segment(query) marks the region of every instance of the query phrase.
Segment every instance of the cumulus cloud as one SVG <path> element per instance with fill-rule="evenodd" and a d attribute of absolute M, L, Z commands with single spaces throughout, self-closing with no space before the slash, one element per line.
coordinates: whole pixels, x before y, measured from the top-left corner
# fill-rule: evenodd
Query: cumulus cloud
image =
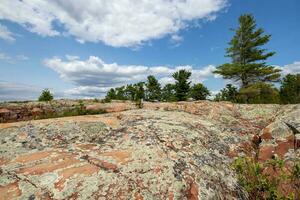
<path fill-rule="evenodd" d="M 0 6 L 0 19 L 9 20 L 18 23 L 30 31 L 43 36 L 72 35 L 80 42 L 97 42 L 101 41 L 108 45 L 116 47 L 132 47 L 140 45 L 149 40 L 163 37 L 169 34 L 176 40 L 181 38 L 175 36 L 179 30 L 186 28 L 190 22 L 198 21 L 202 19 L 209 20 L 214 20 L 217 12 L 223 9 L 227 4 L 227 0 L 162 0 L 141 1 L 123 0 L 111 0 L 107 1 L 99 0 L 88 1 L 84 0 L 26 0 L 20 1 L 2 0 Z M 61 27 L 65 30 L 62 31 L 56 27 Z"/>
<path fill-rule="evenodd" d="M 281 68 L 282 69 L 282 73 L 283 75 L 292 74 L 299 74 L 300 72 L 300 61 L 295 61 L 294 63 L 286 65 Z"/>
<path fill-rule="evenodd" d="M 17 83 L 15 83 L 4 81 L 0 81 L 0 101 L 4 101 L 21 100 L 32 100 L 37 99 L 38 96 L 41 90 L 41 89 L 35 86 Z"/>
<path fill-rule="evenodd" d="M 8 30 L 6 26 L 0 24 L 0 39 L 2 39 L 9 42 L 13 42 L 15 41 L 14 34 Z"/>
<path fill-rule="evenodd" d="M 72 59 L 68 56 L 67 60 L 56 57 L 44 60 L 44 64 L 58 73 L 61 79 L 74 84 L 77 87 L 67 91 L 66 92 L 67 95 L 82 96 L 99 96 L 99 94 L 103 94 L 111 88 L 131 83 L 135 83 L 141 81 L 145 81 L 148 75 L 155 75 L 162 84 L 165 84 L 174 82 L 171 76 L 174 72 L 180 69 L 186 69 L 192 72 L 191 81 L 195 83 L 204 81 L 210 77 L 214 76 L 212 72 L 215 68 L 212 64 L 201 69 L 196 69 L 191 66 L 177 66 L 173 68 L 162 66 L 152 66 L 152 67 L 140 65 L 120 65 L 116 63 L 105 63 L 100 57 L 91 56 L 86 60 L 81 60 L 77 57 L 72 57 Z"/>

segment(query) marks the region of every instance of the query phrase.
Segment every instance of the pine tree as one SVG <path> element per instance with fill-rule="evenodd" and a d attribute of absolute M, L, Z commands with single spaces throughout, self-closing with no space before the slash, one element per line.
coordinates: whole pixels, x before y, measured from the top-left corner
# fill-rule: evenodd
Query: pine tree
<path fill-rule="evenodd" d="M 175 85 L 173 84 L 167 84 L 163 87 L 162 92 L 162 99 L 163 101 L 172 102 L 176 101 L 175 90 Z"/>
<path fill-rule="evenodd" d="M 210 94 L 209 90 L 202 84 L 200 83 L 193 85 L 190 90 L 190 96 L 195 100 L 206 100 L 206 99 Z"/>
<path fill-rule="evenodd" d="M 143 100 L 145 97 L 145 91 L 144 87 L 145 83 L 144 82 L 141 82 L 134 84 L 135 90 L 136 91 L 135 94 L 135 99 L 136 105 L 138 108 L 142 108 L 143 106 Z"/>
<path fill-rule="evenodd" d="M 111 102 L 109 101 L 116 99 L 116 93 L 115 89 L 111 88 L 107 93 L 105 97 L 105 101 L 107 102 Z"/>
<path fill-rule="evenodd" d="M 126 87 L 125 92 L 126 99 L 133 101 L 134 101 L 136 90 L 136 89 L 132 84 L 128 84 Z"/>
<path fill-rule="evenodd" d="M 231 84 L 227 84 L 216 96 L 215 100 L 218 101 L 227 101 L 236 102 L 237 94 L 238 96 L 238 91 L 236 87 L 235 87 Z"/>
<path fill-rule="evenodd" d="M 267 43 L 270 39 L 271 35 L 263 35 L 264 31 L 262 28 L 256 28 L 256 24 L 255 20 L 253 16 L 248 14 L 240 15 L 239 22 L 239 27 L 235 30 L 235 34 L 229 44 L 230 46 L 227 50 L 227 54 L 226 56 L 231 58 L 232 62 L 224 64 L 218 67 L 214 72 L 214 73 L 222 75 L 226 79 L 232 79 L 241 83 L 242 88 L 247 87 L 257 82 L 275 82 L 279 81 L 280 77 L 280 70 L 266 64 L 265 60 L 275 54 L 274 52 L 269 52 L 265 49 L 261 48 L 261 46 Z"/>
<path fill-rule="evenodd" d="M 44 89 L 38 99 L 38 101 L 49 101 L 53 100 L 53 96 L 49 89 Z"/>
<path fill-rule="evenodd" d="M 154 76 L 151 75 L 147 77 L 148 81 L 147 85 L 146 83 L 147 91 L 147 100 L 152 101 L 159 101 L 161 98 L 161 87 L 158 81 Z"/>
<path fill-rule="evenodd" d="M 187 99 L 190 87 L 190 84 L 191 82 L 187 80 L 190 78 L 191 74 L 191 72 L 184 69 L 183 69 L 176 72 L 172 75 L 175 80 L 175 89 L 176 93 L 175 94 L 178 101 L 184 101 Z"/>
<path fill-rule="evenodd" d="M 287 74 L 283 79 L 281 83 L 282 84 L 280 88 L 280 98 L 282 103 L 287 104 L 293 104 L 300 103 L 300 74 L 293 75 L 291 74 Z"/>
<path fill-rule="evenodd" d="M 125 86 L 120 86 L 122 87 L 118 87 L 115 89 L 116 93 L 116 99 L 119 100 L 126 100 L 125 90 Z"/>

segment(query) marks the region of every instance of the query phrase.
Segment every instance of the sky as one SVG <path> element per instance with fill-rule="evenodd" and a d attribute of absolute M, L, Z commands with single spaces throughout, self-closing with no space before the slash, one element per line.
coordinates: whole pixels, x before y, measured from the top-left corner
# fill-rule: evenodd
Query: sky
<path fill-rule="evenodd" d="M 202 83 L 215 93 L 224 87 L 228 81 L 212 73 L 218 65 L 231 61 L 225 55 L 228 44 L 234 33 L 230 29 L 238 27 L 238 17 L 242 14 L 250 13 L 255 17 L 258 27 L 262 27 L 266 34 L 272 34 L 270 42 L 264 47 L 277 53 L 267 60 L 267 64 L 281 67 L 283 76 L 288 73 L 296 74 L 300 72 L 300 0 L 162 0 L 16 0 L 0 0 L 0 101 L 19 100 L 32 100 L 37 99 L 41 91 L 46 88 L 50 89 L 54 94 L 55 98 L 88 98 L 103 97 L 110 88 L 146 80 L 148 75 L 155 75 L 162 85 L 173 82 L 172 73 L 179 69 L 189 69 L 192 73 L 191 82 L 196 83 Z"/>

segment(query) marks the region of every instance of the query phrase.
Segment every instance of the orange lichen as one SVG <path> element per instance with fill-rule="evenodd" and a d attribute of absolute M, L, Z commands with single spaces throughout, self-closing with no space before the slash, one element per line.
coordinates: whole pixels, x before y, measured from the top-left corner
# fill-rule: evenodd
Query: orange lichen
<path fill-rule="evenodd" d="M 14 182 L 4 186 L 0 186 L 0 200 L 8 200 L 13 199 L 17 197 L 21 196 L 22 193 L 20 189 L 19 188 L 18 182 Z"/>
<path fill-rule="evenodd" d="M 55 162 L 48 162 L 33 166 L 20 169 L 18 172 L 18 173 L 22 173 L 34 175 L 40 175 L 48 172 L 52 172 L 58 169 L 66 168 L 67 167 L 76 164 L 80 162 L 78 159 L 72 158 L 68 158 L 61 161 Z"/>
<path fill-rule="evenodd" d="M 13 159 L 13 163 L 16 162 L 24 164 L 30 162 L 36 161 L 41 159 L 46 158 L 55 152 L 53 151 L 41 151 L 43 152 L 38 151 L 40 152 L 36 152 L 29 154 L 22 155 L 18 156 L 14 161 Z"/>
<path fill-rule="evenodd" d="M 89 164 L 85 164 L 85 165 L 64 169 L 58 173 L 61 178 L 58 182 L 55 183 L 55 188 L 56 188 L 60 191 L 62 191 L 63 190 L 65 181 L 71 177 L 77 174 L 81 174 L 85 175 L 90 176 L 95 173 L 99 171 L 99 169 L 97 166 Z"/>
<path fill-rule="evenodd" d="M 127 150 L 115 150 L 117 151 L 106 152 L 101 154 L 102 156 L 106 156 L 113 157 L 118 163 L 123 164 L 127 163 L 131 157 L 132 152 Z"/>

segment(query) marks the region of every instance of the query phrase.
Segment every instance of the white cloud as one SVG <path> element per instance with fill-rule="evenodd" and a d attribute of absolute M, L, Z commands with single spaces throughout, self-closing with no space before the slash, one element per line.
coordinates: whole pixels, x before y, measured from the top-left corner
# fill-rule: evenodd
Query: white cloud
<path fill-rule="evenodd" d="M 0 51 L 0 60 L 9 62 L 10 60 L 11 62 L 11 57 L 4 53 L 1 53 Z"/>
<path fill-rule="evenodd" d="M 108 45 L 116 47 L 132 47 L 140 45 L 149 40 L 163 37 L 169 34 L 175 37 L 178 31 L 187 27 L 192 22 L 203 19 L 208 20 L 214 20 L 217 12 L 224 8 L 227 4 L 227 0 L 147 0 L 139 0 L 135 1 L 129 0 L 96 0 L 92 1 L 80 0 L 75 1 L 69 0 L 24 0 L 22 1 L 2 0 L 0 6 L 0 19 L 10 20 L 21 25 L 30 31 L 43 36 L 72 35 L 80 42 L 103 42 Z M 63 27 L 66 32 L 62 32 L 56 28 L 58 26 Z"/>
<path fill-rule="evenodd" d="M 184 39 L 183 37 L 176 34 L 171 36 L 171 41 L 174 45 L 175 47 L 180 46 L 180 45 Z"/>
<path fill-rule="evenodd" d="M 17 55 L 16 58 L 17 60 L 24 61 L 30 59 L 26 56 L 21 54 L 22 55 Z"/>
<path fill-rule="evenodd" d="M 14 34 L 8 30 L 6 26 L 0 24 L 0 39 L 2 39 L 9 42 L 13 42 L 15 41 Z"/>
<path fill-rule="evenodd" d="M 292 74 L 299 74 L 300 72 L 300 61 L 295 61 L 294 63 L 286 65 L 281 68 L 282 69 L 282 73 L 283 75 Z"/>
<path fill-rule="evenodd" d="M 148 75 L 155 75 L 163 85 L 167 83 L 174 82 L 171 77 L 174 72 L 180 69 L 186 69 L 192 71 L 191 81 L 195 83 L 204 81 L 210 77 L 214 76 L 212 72 L 215 68 L 212 64 L 201 69 L 196 69 L 191 66 L 178 66 L 174 68 L 163 66 L 155 66 L 151 67 L 140 65 L 120 65 L 116 63 L 106 63 L 98 57 L 90 56 L 87 60 L 71 59 L 52 58 L 44 60 L 44 64 L 58 73 L 63 80 L 70 82 L 77 86 L 76 88 L 66 91 L 67 95 L 84 96 L 99 96 L 99 94 L 103 94 L 112 87 L 116 87 L 130 83 L 135 83 L 141 81 L 145 81 Z"/>
<path fill-rule="evenodd" d="M 17 60 L 18 61 L 25 61 L 29 59 L 27 56 L 21 54 L 16 56 L 11 56 L 5 53 L 1 52 L 0 53 L 0 61 L 4 61 L 10 64 L 15 64 Z"/>
<path fill-rule="evenodd" d="M 15 83 L 4 81 L 0 81 L 0 101 L 22 100 L 33 100 L 37 99 L 41 89 L 35 86 L 17 83 Z"/>

